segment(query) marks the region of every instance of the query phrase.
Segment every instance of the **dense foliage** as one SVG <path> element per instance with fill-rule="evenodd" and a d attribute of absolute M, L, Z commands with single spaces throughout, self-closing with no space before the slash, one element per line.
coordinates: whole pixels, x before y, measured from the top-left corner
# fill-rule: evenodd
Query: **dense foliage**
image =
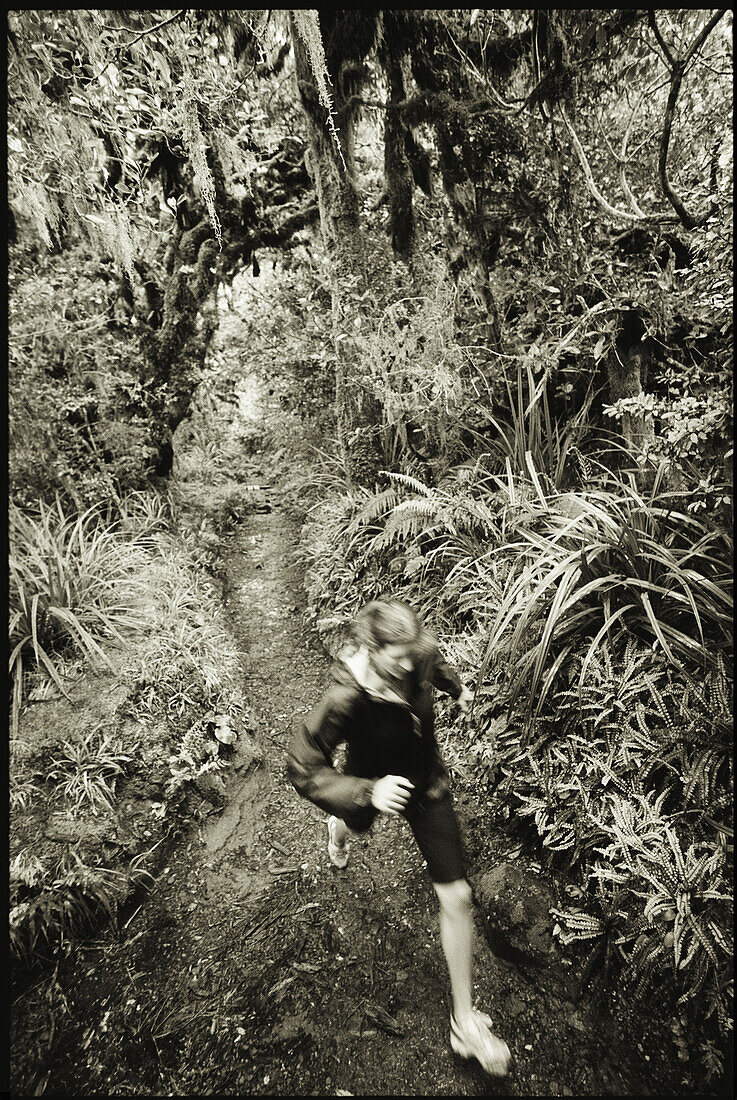
<path fill-rule="evenodd" d="M 302 489 L 307 515 L 303 546 L 311 608 L 329 645 L 364 600 L 393 591 L 419 606 L 477 691 L 463 754 L 493 809 L 515 820 L 554 865 L 577 877 L 580 904 L 556 914 L 562 943 L 582 942 L 638 996 L 660 991 L 708 1021 L 702 1053 L 710 1073 L 731 1025 L 732 969 L 732 388 L 732 253 L 731 14 L 720 10 L 322 10 L 317 11 L 13 11 L 9 23 L 10 380 L 11 640 L 16 720 L 30 662 L 53 678 L 62 652 L 90 657 L 126 623 L 114 599 L 121 548 L 98 527 L 99 505 L 124 515 L 127 496 L 171 472 L 174 432 L 191 409 L 223 298 L 234 279 L 257 279 L 267 250 L 281 292 L 279 303 L 245 318 L 254 356 L 270 350 L 277 398 L 319 426 L 325 445 Z M 147 677 L 151 700 L 168 685 Z"/>

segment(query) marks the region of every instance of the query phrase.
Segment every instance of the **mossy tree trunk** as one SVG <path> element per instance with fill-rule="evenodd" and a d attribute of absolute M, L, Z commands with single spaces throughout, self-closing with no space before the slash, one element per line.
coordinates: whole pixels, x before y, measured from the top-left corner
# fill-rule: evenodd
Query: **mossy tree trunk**
<path fill-rule="evenodd" d="M 187 231 L 177 229 L 169 247 L 161 296 L 162 302 L 160 327 L 145 330 L 140 343 L 144 358 L 144 385 L 150 396 L 150 411 L 153 415 L 152 433 L 157 452 L 154 473 L 166 477 L 171 469 L 173 454 L 171 439 L 175 428 L 187 414 L 192 394 L 199 381 L 210 341 L 218 325 L 214 304 L 216 287 L 215 266 L 217 248 L 208 219 L 203 218 Z M 212 296 L 211 309 L 206 300 Z"/>
<path fill-rule="evenodd" d="M 312 199 L 276 224 L 267 205 L 240 201 L 232 196 L 221 164 L 211 147 L 208 155 L 216 192 L 216 203 L 223 236 L 223 249 L 219 251 L 210 219 L 200 207 L 196 195 L 188 194 L 189 224 L 179 224 L 173 229 L 160 269 L 157 273 L 141 264 L 136 264 L 145 292 L 145 302 L 140 296 L 135 318 L 141 327 L 142 383 L 148 397 L 147 415 L 156 452 L 153 469 L 158 476 L 168 476 L 173 460 L 172 435 L 188 413 L 193 392 L 198 385 L 210 342 L 218 326 L 217 291 L 219 284 L 231 280 L 239 265 L 251 263 L 257 248 L 287 246 L 292 236 L 318 216 Z M 275 175 L 274 190 L 280 189 L 278 166 L 273 169 Z M 306 180 L 298 180 L 298 190 L 304 192 Z M 208 133 L 209 120 L 203 117 L 203 130 Z M 131 290 L 130 308 L 136 307 Z M 181 180 L 181 188 L 184 192 L 187 183 Z"/>
<path fill-rule="evenodd" d="M 407 24 L 402 12 L 387 11 L 384 15 L 383 34 L 379 54 L 387 78 L 389 90 L 388 102 L 390 109 L 386 112 L 384 142 L 384 164 L 389 203 L 392 243 L 395 254 L 406 261 L 412 256 L 415 235 L 413 200 L 414 181 L 407 150 L 408 131 L 398 106 L 406 100 L 407 96 L 404 68 L 408 54 Z"/>
<path fill-rule="evenodd" d="M 290 16 L 297 82 L 308 126 L 309 142 L 308 168 L 314 181 L 319 207 L 322 236 L 329 263 L 332 305 L 333 339 L 336 362 L 335 387 L 335 412 L 339 447 L 347 484 L 372 485 L 378 477 L 379 453 L 375 444 L 376 426 L 371 417 L 377 413 L 360 382 L 360 360 L 353 339 L 362 324 L 359 297 L 366 288 L 365 244 L 361 226 L 359 200 L 354 181 L 354 115 L 345 105 L 341 80 L 332 79 L 335 96 L 335 125 L 341 152 L 337 149 L 335 137 L 328 128 L 326 107 L 319 100 L 305 46 Z"/>

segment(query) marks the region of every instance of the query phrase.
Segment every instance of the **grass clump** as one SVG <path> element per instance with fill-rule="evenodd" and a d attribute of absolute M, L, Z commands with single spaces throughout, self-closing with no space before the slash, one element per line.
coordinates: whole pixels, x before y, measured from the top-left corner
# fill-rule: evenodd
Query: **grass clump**
<path fill-rule="evenodd" d="M 97 730 L 89 733 L 79 742 L 64 740 L 61 755 L 53 760 L 47 777 L 60 785 L 62 795 L 74 813 L 88 805 L 95 815 L 101 810 L 112 810 L 114 805 L 116 780 L 133 760 L 131 755 L 122 751 L 120 743 L 110 735 Z"/>
<path fill-rule="evenodd" d="M 92 664 L 113 667 L 105 647 L 112 641 L 123 642 L 124 632 L 141 625 L 130 609 L 130 597 L 136 585 L 135 569 L 141 561 L 131 546 L 105 524 L 98 508 L 91 508 L 81 515 L 69 514 L 58 499 L 52 507 L 40 503 L 36 517 L 24 512 L 11 501 L 9 513 L 9 669 L 12 686 L 12 728 L 15 735 L 24 695 L 24 676 L 30 666 L 42 667 L 60 690 L 64 690 L 58 658 L 72 649 Z"/>

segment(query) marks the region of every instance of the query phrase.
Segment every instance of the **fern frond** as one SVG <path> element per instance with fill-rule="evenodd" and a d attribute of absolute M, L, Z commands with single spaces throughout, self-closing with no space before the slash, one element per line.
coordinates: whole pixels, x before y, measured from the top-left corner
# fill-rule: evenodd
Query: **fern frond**
<path fill-rule="evenodd" d="M 398 540 L 405 541 L 413 540 L 436 529 L 442 521 L 438 514 L 436 505 L 432 501 L 424 500 L 402 501 L 395 507 L 389 516 L 382 531 L 370 543 L 370 552 L 378 552 L 390 546 Z"/>
<path fill-rule="evenodd" d="M 707 927 L 713 937 L 716 944 L 727 954 L 731 956 L 733 949 L 733 945 L 716 922 L 709 918 L 706 922 Z"/>
<path fill-rule="evenodd" d="M 716 970 L 719 966 L 719 962 L 715 946 L 708 932 L 702 926 L 699 920 L 693 919 L 691 925 L 691 930 L 702 946 Z"/>
<path fill-rule="evenodd" d="M 387 475 L 394 481 L 429 499 L 436 499 L 440 495 L 438 491 L 426 485 L 418 479 L 406 474 L 392 472 L 386 471 Z"/>
<path fill-rule="evenodd" d="M 400 502 L 400 497 L 396 489 L 390 487 L 370 497 L 352 519 L 347 527 L 350 532 L 361 526 L 368 526 L 381 517 L 392 511 Z"/>

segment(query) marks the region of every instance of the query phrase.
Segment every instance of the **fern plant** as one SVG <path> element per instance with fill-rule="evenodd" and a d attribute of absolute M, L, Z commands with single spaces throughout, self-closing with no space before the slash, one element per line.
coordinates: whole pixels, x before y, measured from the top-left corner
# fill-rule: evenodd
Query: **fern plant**
<path fill-rule="evenodd" d="M 432 292 L 422 296 L 401 296 L 388 304 L 369 331 L 357 339 L 365 369 L 361 383 L 376 400 L 381 410 L 381 423 L 377 432 L 386 464 L 393 467 L 391 459 L 404 470 L 413 457 L 426 461 L 440 458 L 444 464 L 453 461 L 460 448 L 461 421 L 458 414 L 468 403 L 463 376 L 464 358 L 454 334 L 454 286 L 439 278 Z"/>
<path fill-rule="evenodd" d="M 25 854 L 15 858 L 10 867 L 10 899 L 9 934 L 11 961 L 28 967 L 39 957 L 44 958 L 57 953 L 71 937 L 84 933 L 103 915 L 114 918 L 119 901 L 138 885 L 149 887 L 154 882 L 153 875 L 144 867 L 146 852 L 134 858 L 125 871 L 87 865 L 73 848 L 62 857 L 55 870 L 49 870 L 38 860 Z"/>
<path fill-rule="evenodd" d="M 596 869 L 599 876 L 617 879 L 630 876 L 629 889 L 636 897 L 646 885 L 646 901 L 639 920 L 631 921 L 624 932 L 635 996 L 641 996 L 653 983 L 655 973 L 669 968 L 680 990 L 679 1005 L 692 1000 L 708 985 L 706 1016 L 717 1011 L 723 1024 L 727 1013 L 727 1004 L 721 988 L 721 980 L 729 968 L 733 946 L 732 938 L 733 895 L 726 877 L 727 853 L 723 844 L 706 841 L 683 844 L 675 830 L 661 814 L 662 802 L 642 799 L 629 804 L 630 814 L 617 814 L 611 824 L 603 823 L 602 828 L 612 838 L 601 854 L 610 866 Z M 657 935 L 650 932 L 657 921 L 661 930 Z M 651 837 L 648 844 L 643 838 L 643 830 Z"/>

